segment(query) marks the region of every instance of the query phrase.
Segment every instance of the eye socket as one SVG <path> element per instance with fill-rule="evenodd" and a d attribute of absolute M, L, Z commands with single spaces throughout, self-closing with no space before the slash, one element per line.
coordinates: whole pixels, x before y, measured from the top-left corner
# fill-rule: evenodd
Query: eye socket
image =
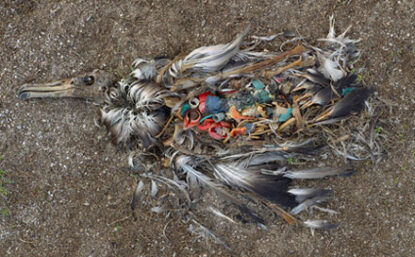
<path fill-rule="evenodd" d="M 92 76 L 88 75 L 84 77 L 83 80 L 85 84 L 89 86 L 93 84 L 95 82 L 95 78 Z"/>

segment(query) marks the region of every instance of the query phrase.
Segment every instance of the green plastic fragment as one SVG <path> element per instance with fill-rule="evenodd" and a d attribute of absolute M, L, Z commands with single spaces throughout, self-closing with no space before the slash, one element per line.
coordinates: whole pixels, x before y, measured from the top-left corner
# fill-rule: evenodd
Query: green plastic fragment
<path fill-rule="evenodd" d="M 256 90 L 261 90 L 265 88 L 265 87 L 264 83 L 258 80 L 254 80 L 253 79 L 252 84 Z"/>
<path fill-rule="evenodd" d="M 234 104 L 236 106 L 237 110 L 241 110 L 249 107 L 255 104 L 255 100 L 252 94 L 239 94 L 233 99 L 234 101 L 229 105 L 233 105 Z"/>
<path fill-rule="evenodd" d="M 345 96 L 352 91 L 356 89 L 357 88 L 352 88 L 354 87 L 350 88 L 343 88 L 342 91 L 342 96 Z"/>
<path fill-rule="evenodd" d="M 189 109 L 190 111 L 190 105 L 187 103 L 183 104 L 183 105 L 181 109 L 181 116 L 184 117 L 184 116 Z"/>
<path fill-rule="evenodd" d="M 255 95 L 255 97 L 258 103 L 261 104 L 266 103 L 271 101 L 272 99 L 268 91 L 264 90 L 259 90 Z"/>
<path fill-rule="evenodd" d="M 279 120 L 277 121 L 282 122 L 283 122 L 289 119 L 292 115 L 292 108 L 288 108 L 286 113 L 282 114 L 279 116 Z"/>

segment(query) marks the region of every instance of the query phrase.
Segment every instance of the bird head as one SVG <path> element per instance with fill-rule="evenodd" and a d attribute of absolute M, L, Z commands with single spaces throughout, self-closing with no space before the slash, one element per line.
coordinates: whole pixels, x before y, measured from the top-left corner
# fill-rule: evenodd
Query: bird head
<path fill-rule="evenodd" d="M 31 84 L 29 83 L 22 85 L 18 91 L 18 97 L 23 100 L 27 100 L 37 98 L 76 98 L 87 99 L 101 104 L 104 100 L 104 92 L 109 88 L 115 85 L 117 81 L 115 76 L 105 71 L 97 69 L 89 73 L 85 73 L 81 75 L 46 83 Z"/>

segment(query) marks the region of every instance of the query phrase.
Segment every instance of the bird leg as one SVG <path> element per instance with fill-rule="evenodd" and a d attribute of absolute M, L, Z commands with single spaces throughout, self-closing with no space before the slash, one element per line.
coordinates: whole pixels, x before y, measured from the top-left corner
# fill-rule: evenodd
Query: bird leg
<path fill-rule="evenodd" d="M 174 131 L 171 137 L 163 142 L 163 144 L 164 146 L 168 146 L 172 144 L 179 133 L 181 131 L 182 131 L 181 125 L 177 123 L 176 125 L 175 123 Z"/>
<path fill-rule="evenodd" d="M 239 73 L 247 73 L 252 72 L 267 66 L 273 65 L 290 56 L 302 54 L 305 50 L 304 46 L 298 45 L 296 47 L 288 51 L 278 55 L 270 58 L 261 62 L 255 63 L 251 65 L 238 69 L 229 72 L 224 74 L 231 75 Z"/>
<path fill-rule="evenodd" d="M 295 117 L 291 118 L 285 122 L 280 126 L 279 125 L 278 131 L 282 131 L 283 130 L 291 125 L 293 125 L 295 122 L 295 118 L 293 118 Z"/>
<path fill-rule="evenodd" d="M 159 134 L 154 137 L 156 138 L 160 138 L 164 133 L 168 127 L 175 116 L 174 114 L 171 114 L 169 120 L 168 120 Z"/>
<path fill-rule="evenodd" d="M 312 122 L 318 122 L 326 119 L 331 115 L 332 111 L 332 109 L 330 109 L 324 112 L 313 120 Z"/>

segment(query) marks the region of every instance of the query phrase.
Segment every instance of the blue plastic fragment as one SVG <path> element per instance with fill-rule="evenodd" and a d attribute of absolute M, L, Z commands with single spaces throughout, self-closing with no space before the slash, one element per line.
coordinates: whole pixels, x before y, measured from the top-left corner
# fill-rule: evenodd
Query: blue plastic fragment
<path fill-rule="evenodd" d="M 205 110 L 207 113 L 214 114 L 222 112 L 227 112 L 229 108 L 228 104 L 227 104 L 226 100 L 220 98 L 216 96 L 208 96 L 205 103 Z"/>
<path fill-rule="evenodd" d="M 281 114 L 279 117 L 279 121 L 278 119 L 279 122 L 283 122 L 289 119 L 292 115 L 292 108 L 288 108 L 286 113 L 285 114 Z"/>
<path fill-rule="evenodd" d="M 252 84 L 256 90 L 261 90 L 265 88 L 265 87 L 264 83 L 258 80 L 254 80 L 253 79 Z"/>
<path fill-rule="evenodd" d="M 245 134 L 249 134 L 254 131 L 255 127 L 255 125 L 251 123 L 247 123 L 243 125 L 247 128 L 246 129 Z"/>
<path fill-rule="evenodd" d="M 184 117 L 184 116 L 189 109 L 190 111 L 190 105 L 187 103 L 183 104 L 183 105 L 181 109 L 181 116 Z"/>
<path fill-rule="evenodd" d="M 342 96 L 345 96 L 352 91 L 356 89 L 357 88 L 352 88 L 354 87 L 350 88 L 343 88 L 342 91 Z"/>
<path fill-rule="evenodd" d="M 216 123 L 217 123 L 225 119 L 226 116 L 225 113 L 216 113 L 218 114 L 214 114 L 212 118 Z"/>

